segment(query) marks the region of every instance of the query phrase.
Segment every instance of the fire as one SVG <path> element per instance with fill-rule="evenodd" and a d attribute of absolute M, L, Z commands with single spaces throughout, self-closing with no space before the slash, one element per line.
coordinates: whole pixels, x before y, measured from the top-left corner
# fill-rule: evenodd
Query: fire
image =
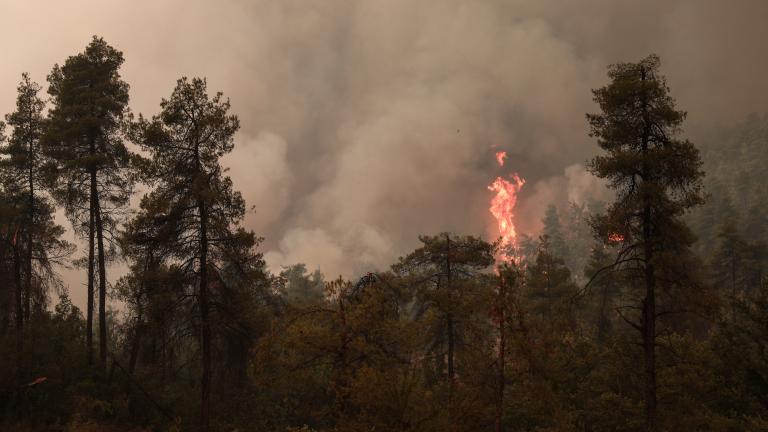
<path fill-rule="evenodd" d="M 495 153 L 495 156 L 499 166 L 503 166 L 504 165 L 504 161 L 507 156 L 507 155 L 506 151 L 500 151 Z"/>
<path fill-rule="evenodd" d="M 624 236 L 618 233 L 610 233 L 608 237 L 608 241 L 614 243 L 624 242 Z"/>
<path fill-rule="evenodd" d="M 502 247 L 507 246 L 515 246 L 517 234 L 515 229 L 514 220 L 514 211 L 517 200 L 517 195 L 525 183 L 525 180 L 515 173 L 511 177 L 511 182 L 501 177 L 497 177 L 493 183 L 487 188 L 497 194 L 491 199 L 490 211 L 497 221 Z M 503 158 L 499 158 L 499 152 L 496 157 L 503 163 Z"/>

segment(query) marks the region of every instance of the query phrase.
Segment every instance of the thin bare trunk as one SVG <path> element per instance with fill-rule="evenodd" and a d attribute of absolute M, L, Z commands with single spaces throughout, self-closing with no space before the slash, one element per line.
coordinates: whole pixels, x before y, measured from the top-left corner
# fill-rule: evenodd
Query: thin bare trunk
<path fill-rule="evenodd" d="M 28 212 L 27 239 L 27 253 L 26 260 L 27 270 L 25 276 L 25 287 L 27 298 L 26 297 L 25 314 L 26 320 L 29 321 L 30 315 L 30 306 L 32 293 L 33 249 L 33 238 L 35 202 L 34 193 L 34 173 L 33 169 L 34 165 L 34 151 L 33 142 L 30 141 L 28 147 L 28 183 L 29 191 L 28 202 L 29 208 Z"/>
<path fill-rule="evenodd" d="M 200 216 L 200 282 L 199 303 L 201 316 L 202 346 L 202 357 L 203 368 L 202 372 L 201 417 L 201 429 L 206 432 L 209 428 L 210 418 L 211 354 L 211 336 L 209 319 L 208 276 L 207 277 L 208 256 L 207 209 L 204 202 L 200 201 L 198 205 Z"/>
<path fill-rule="evenodd" d="M 732 249 L 731 270 L 731 315 L 732 320 L 735 320 L 736 314 L 737 292 L 736 283 L 737 266 L 736 259 L 736 253 L 735 246 L 733 251 Z"/>
<path fill-rule="evenodd" d="M 101 369 L 106 371 L 107 359 L 107 333 L 106 310 L 106 280 L 105 257 L 103 235 L 103 227 L 98 194 L 96 196 L 96 203 L 94 207 L 98 253 L 99 287 L 99 343 L 100 365 Z"/>
<path fill-rule="evenodd" d="M 643 318 L 642 322 L 645 371 L 645 406 L 646 428 L 647 432 L 653 432 L 657 431 L 656 420 L 657 396 L 656 388 L 657 382 L 655 356 L 655 344 L 656 336 L 655 270 L 651 261 L 653 255 L 650 243 L 650 228 L 647 224 L 648 228 L 644 228 L 644 235 L 647 239 L 644 254 L 646 260 L 645 273 L 646 296 L 643 302 Z M 645 214 L 650 216 L 650 211 L 646 208 Z"/>
<path fill-rule="evenodd" d="M 137 362 L 140 345 L 143 334 L 143 324 L 141 321 L 141 315 L 137 319 L 137 320 L 133 343 L 131 347 L 130 358 L 129 356 L 128 372 L 131 377 L 134 373 Z"/>
<path fill-rule="evenodd" d="M 13 253 L 13 264 L 14 282 L 16 289 L 16 369 L 15 373 L 16 383 L 16 390 L 15 394 L 17 411 L 21 414 L 23 407 L 23 398 L 22 387 L 24 379 L 23 373 L 24 357 L 24 322 L 22 304 L 22 286 L 20 272 L 20 256 L 14 236 Z"/>
<path fill-rule="evenodd" d="M 94 208 L 96 192 L 96 173 L 92 170 L 91 177 L 89 220 L 89 244 L 87 294 L 87 319 L 86 340 L 88 361 L 89 365 L 93 365 L 93 317 L 94 295 L 94 271 L 95 239 L 95 219 Z"/>
<path fill-rule="evenodd" d="M 145 263 L 144 270 L 144 275 L 142 275 L 139 291 L 135 299 L 137 311 L 136 324 L 134 338 L 129 358 L 128 371 L 129 375 L 133 376 L 137 362 L 140 345 L 143 334 L 143 319 L 142 312 L 143 310 L 142 297 L 145 286 L 144 280 L 148 267 Z"/>
<path fill-rule="evenodd" d="M 20 385 L 22 380 L 23 357 L 24 341 L 24 321 L 22 305 L 23 288 L 22 286 L 20 272 L 20 256 L 17 244 L 13 244 L 13 264 L 14 282 L 16 294 L 16 306 L 15 310 L 16 320 L 16 333 L 17 367 L 16 374 L 18 380 L 17 384 Z"/>
<path fill-rule="evenodd" d="M 455 371 L 454 361 L 455 349 L 454 320 L 451 312 L 449 311 L 447 315 L 448 359 L 447 358 L 448 376 L 450 389 L 450 393 L 452 394 L 454 385 Z M 451 253 L 450 235 L 446 233 L 446 287 L 448 297 L 452 296 L 452 284 Z"/>
<path fill-rule="evenodd" d="M 25 274 L 25 283 L 23 284 L 24 298 L 24 310 L 23 312 L 24 320 L 29 324 L 31 313 L 31 300 L 32 296 L 30 279 L 31 273 L 31 267 L 26 269 Z M 21 274 L 21 269 L 19 269 L 19 273 Z M 19 267 L 21 267 L 21 263 L 19 263 Z M 18 258 L 21 259 L 21 257 Z"/>

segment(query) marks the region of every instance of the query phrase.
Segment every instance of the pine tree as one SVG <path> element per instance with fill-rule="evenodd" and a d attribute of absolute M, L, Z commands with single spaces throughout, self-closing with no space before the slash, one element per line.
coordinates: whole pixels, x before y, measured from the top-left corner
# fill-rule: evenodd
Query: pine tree
<path fill-rule="evenodd" d="M 711 261 L 711 265 L 713 281 L 727 293 L 726 297 L 730 300 L 731 317 L 734 318 L 736 313 L 736 306 L 740 296 L 745 291 L 742 282 L 744 278 L 742 266 L 747 252 L 747 244 L 741 237 L 733 220 L 727 220 L 721 227 L 717 235 L 718 241 L 718 245 L 714 255 Z"/>
<path fill-rule="evenodd" d="M 570 302 L 575 298 L 577 291 L 575 284 L 571 281 L 571 272 L 565 265 L 564 260 L 553 253 L 549 238 L 545 235 L 540 240 L 538 252 L 534 261 L 527 268 L 526 287 L 524 291 L 524 298 L 527 308 L 532 316 L 538 321 L 545 324 L 554 332 L 559 332 L 573 330 L 575 323 L 575 316 L 571 315 Z"/>
<path fill-rule="evenodd" d="M 394 267 L 396 273 L 403 275 L 410 274 L 415 276 L 421 286 L 421 300 L 426 306 L 436 308 L 442 316 L 445 339 L 447 346 L 446 360 L 447 366 L 446 377 L 452 391 L 456 372 L 455 357 L 457 345 L 457 316 L 470 293 L 468 289 L 480 271 L 494 264 L 493 245 L 471 236 L 458 236 L 446 233 L 435 236 L 419 236 L 423 246 L 401 259 Z"/>
<path fill-rule="evenodd" d="M 179 269 L 197 281 L 197 298 L 202 349 L 201 406 L 201 428 L 208 430 L 210 419 L 211 363 L 210 282 L 219 276 L 222 263 L 246 245 L 246 249 L 256 244 L 253 234 L 237 227 L 245 212 L 244 202 L 239 192 L 233 191 L 231 179 L 224 175 L 219 158 L 233 150 L 233 137 L 239 126 L 238 117 L 229 113 L 230 104 L 219 92 L 213 97 L 208 97 L 206 80 L 181 78 L 169 98 L 161 100 L 161 113 L 148 121 L 141 116 L 133 129 L 136 140 L 152 157 L 144 165 L 144 176 L 156 188 L 145 198 L 160 210 L 156 212 L 162 215 L 163 223 L 172 228 L 171 257 L 177 261 Z"/>
<path fill-rule="evenodd" d="M 754 296 L 765 291 L 768 286 L 768 244 L 762 241 L 756 241 L 747 244 L 744 263 L 744 286 L 747 295 Z"/>
<path fill-rule="evenodd" d="M 43 126 L 43 118 L 42 114 L 45 104 L 37 95 L 41 88 L 38 84 L 31 81 L 28 74 L 24 73 L 18 91 L 16 111 L 5 116 L 7 123 L 12 126 L 14 130 L 8 146 L 3 152 L 10 156 L 8 161 L 9 167 L 3 172 L 13 178 L 9 180 L 24 185 L 23 193 L 27 196 L 27 202 L 24 210 L 26 222 L 24 229 L 26 240 L 26 263 L 24 290 L 25 294 L 25 319 L 29 320 L 31 300 L 32 257 L 34 232 L 35 206 L 35 186 L 40 184 L 41 167 L 44 162 L 39 153 L 39 142 Z"/>
<path fill-rule="evenodd" d="M 54 162 L 58 178 L 53 180 L 55 199 L 64 206 L 67 215 L 77 233 L 88 239 L 88 310 L 87 343 L 90 361 L 92 357 L 92 341 L 95 251 L 94 240 L 97 244 L 99 293 L 99 359 L 101 368 L 105 368 L 107 360 L 106 293 L 107 280 L 105 238 L 109 242 L 116 229 L 132 192 L 132 181 L 128 172 L 129 152 L 122 138 L 121 127 L 127 111 L 129 85 L 120 78 L 119 69 L 124 60 L 121 52 L 110 46 L 102 38 L 94 37 L 84 52 L 68 58 L 63 66 L 55 65 L 48 78 L 53 107 L 49 114 L 47 132 L 43 138 L 44 151 Z"/>
<path fill-rule="evenodd" d="M 561 219 L 557 207 L 553 205 L 549 205 L 542 221 L 544 226 L 542 232 L 548 239 L 548 248 L 551 253 L 565 260 L 569 255 L 568 247 L 565 241 Z"/>
<path fill-rule="evenodd" d="M 504 431 L 504 411 L 507 376 L 507 353 L 509 349 L 508 339 L 511 328 L 516 319 L 515 315 L 517 303 L 517 297 L 522 286 L 524 278 L 523 272 L 514 261 L 502 264 L 497 267 L 497 288 L 493 304 L 492 320 L 498 334 L 497 339 L 497 353 L 496 366 L 497 372 L 495 406 L 495 431 L 500 432 Z"/>
<path fill-rule="evenodd" d="M 564 229 L 564 233 L 565 241 L 567 246 L 566 250 L 567 254 L 563 258 L 571 271 L 575 281 L 582 282 L 583 272 L 589 259 L 588 253 L 591 249 L 594 242 L 594 239 L 589 220 L 597 203 L 593 202 L 582 204 L 571 202 L 565 214 Z"/>
<path fill-rule="evenodd" d="M 301 263 L 286 267 L 279 273 L 284 282 L 284 294 L 289 302 L 300 304 L 311 304 L 319 302 L 323 297 L 325 284 L 323 275 L 318 268 L 314 273 L 308 274 L 305 264 Z"/>
<path fill-rule="evenodd" d="M 646 431 L 657 431 L 657 370 L 656 366 L 657 308 L 658 288 L 671 289 L 687 284 L 679 279 L 685 277 L 681 263 L 690 253 L 689 248 L 695 239 L 680 217 L 690 208 L 703 202 L 701 187 L 703 174 L 698 151 L 691 142 L 678 137 L 686 113 L 676 109 L 664 77 L 659 74 L 659 57 L 652 55 L 637 63 L 620 63 L 609 67 L 610 84 L 592 92 L 602 111 L 598 114 L 587 114 L 592 134 L 606 153 L 591 160 L 588 169 L 597 176 L 606 179 L 617 194 L 617 199 L 595 223 L 596 234 L 605 240 L 614 233 L 624 238 L 617 265 L 631 266 L 640 278 L 643 288 L 640 324 L 632 323 L 641 332 L 644 357 L 644 390 Z"/>
<path fill-rule="evenodd" d="M 24 320 L 29 320 L 34 299 L 36 312 L 41 312 L 44 307 L 47 282 L 56 282 L 57 278 L 53 266 L 71 252 L 71 245 L 60 239 L 64 229 L 54 223 L 54 209 L 42 189 L 49 179 L 47 159 L 41 150 L 40 142 L 44 129 L 43 109 L 46 103 L 37 95 L 42 88 L 30 79 L 28 74 L 24 73 L 18 88 L 16 111 L 5 116 L 8 123 L 14 128 L 7 146 L 0 148 L 0 153 L 9 156 L 1 162 L 3 181 L 7 189 L 11 189 L 19 193 L 19 211 L 21 215 L 16 244 L 24 256 L 21 268 L 24 278 Z M 33 276 L 36 280 L 33 288 Z"/>
<path fill-rule="evenodd" d="M 117 297 L 125 303 L 132 318 L 132 327 L 133 331 L 128 364 L 128 374 L 133 374 L 137 365 L 139 351 L 147 325 L 150 303 L 161 296 L 159 291 L 166 287 L 176 285 L 171 280 L 174 272 L 165 265 L 172 254 L 173 238 L 174 233 L 171 226 L 163 221 L 163 215 L 157 212 L 161 209 L 154 207 L 146 197 L 140 204 L 140 210 L 126 225 L 119 238 L 120 248 L 129 264 L 129 273 L 119 279 L 115 286 Z M 165 311 L 169 314 L 175 311 Z"/>

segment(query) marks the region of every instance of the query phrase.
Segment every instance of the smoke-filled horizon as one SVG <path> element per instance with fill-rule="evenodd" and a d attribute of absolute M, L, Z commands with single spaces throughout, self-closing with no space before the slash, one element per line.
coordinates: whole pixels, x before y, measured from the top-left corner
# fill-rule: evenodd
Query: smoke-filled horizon
<path fill-rule="evenodd" d="M 546 205 L 582 200 L 605 193 L 582 165 L 597 149 L 587 130 L 584 114 L 595 110 L 590 89 L 604 85 L 606 65 L 658 54 L 679 108 L 690 111 L 685 131 L 695 140 L 714 127 L 729 125 L 751 113 L 768 111 L 768 57 L 764 55 L 768 3 L 760 0 L 728 2 L 705 0 L 640 2 L 600 0 L 564 2 L 554 0 L 424 1 L 346 1 L 340 0 L 103 2 L 75 0 L 66 2 L 25 1 L 0 3 L 0 34 L 5 67 L 0 71 L 0 107 L 3 113 L 13 110 L 16 86 L 24 70 L 42 85 L 52 66 L 83 50 L 94 34 L 124 52 L 123 78 L 131 85 L 131 110 L 153 116 L 180 76 L 206 77 L 210 91 L 223 91 L 242 123 L 233 153 L 224 160 L 236 187 L 254 209 L 244 224 L 266 239 L 261 248 L 271 268 L 302 262 L 335 278 L 385 267 L 417 244 L 417 235 L 449 231 L 492 237 L 497 234 L 488 207 L 492 193 L 486 187 L 497 176 L 517 172 L 527 180 L 517 205 L 518 232 L 536 234 Z M 77 304 L 84 304 L 84 273 L 66 270 L 65 279 Z M 498 149 L 508 152 L 504 168 L 499 168 L 493 155 Z M 109 278 L 112 283 L 122 271 L 113 266 Z"/>

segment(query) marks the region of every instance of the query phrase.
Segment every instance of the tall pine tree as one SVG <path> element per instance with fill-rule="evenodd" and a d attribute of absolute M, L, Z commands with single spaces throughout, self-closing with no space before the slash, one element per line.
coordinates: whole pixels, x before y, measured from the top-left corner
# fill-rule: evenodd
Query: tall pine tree
<path fill-rule="evenodd" d="M 238 226 L 244 215 L 245 205 L 240 193 L 233 190 L 230 178 L 225 175 L 219 159 L 232 150 L 234 133 L 239 129 L 239 118 L 229 113 L 230 103 L 219 93 L 209 98 L 206 80 L 181 78 L 169 98 L 161 100 L 161 113 L 149 120 L 140 117 L 134 129 L 136 139 L 152 158 L 144 164 L 145 179 L 156 187 L 146 199 L 154 205 L 155 212 L 163 215 L 161 222 L 173 227 L 173 256 L 182 272 L 186 272 L 197 285 L 196 297 L 198 305 L 202 353 L 201 427 L 205 430 L 209 428 L 211 381 L 211 344 L 210 283 L 220 277 L 221 263 L 242 251 L 243 245 L 250 246 L 255 244 L 255 237 Z"/>
<path fill-rule="evenodd" d="M 51 281 L 57 281 L 53 265 L 71 252 L 71 245 L 60 239 L 64 229 L 53 222 L 53 207 L 42 191 L 48 179 L 47 160 L 40 147 L 40 142 L 44 129 L 44 120 L 43 111 L 46 103 L 37 95 L 42 88 L 30 79 L 28 74 L 24 73 L 18 88 L 16 111 L 6 116 L 6 120 L 13 130 L 7 146 L 1 147 L 0 152 L 7 156 L 0 165 L 6 188 L 14 190 L 18 195 L 19 212 L 21 216 L 14 246 L 19 248 L 23 255 L 23 262 L 20 267 L 24 278 L 23 286 L 24 296 L 24 319 L 29 320 L 33 301 L 38 312 L 43 310 L 46 296 L 45 289 Z"/>
<path fill-rule="evenodd" d="M 591 133 L 605 153 L 590 160 L 589 169 L 597 176 L 608 180 L 610 187 L 616 191 L 617 199 L 594 224 L 599 238 L 623 238 L 622 245 L 616 264 L 630 267 L 643 288 L 639 322 L 631 324 L 641 332 L 644 357 L 644 394 L 646 431 L 657 431 L 657 373 L 656 346 L 659 290 L 673 290 L 686 285 L 685 273 L 677 267 L 688 254 L 694 238 L 680 217 L 690 208 L 703 202 L 701 187 L 703 174 L 698 150 L 692 143 L 678 137 L 686 113 L 676 109 L 665 79 L 659 72 L 660 59 L 652 55 L 637 63 L 619 63 L 609 67 L 608 75 L 611 81 L 608 85 L 593 91 L 595 101 L 601 108 L 601 113 L 587 115 Z"/>
<path fill-rule="evenodd" d="M 101 38 L 95 36 L 84 52 L 68 58 L 63 66 L 55 65 L 48 79 L 53 106 L 49 114 L 47 133 L 43 140 L 45 152 L 55 163 L 57 177 L 54 196 L 63 206 L 76 232 L 88 240 L 88 288 L 87 341 L 89 361 L 93 356 L 92 332 L 93 324 L 94 266 L 98 261 L 99 303 L 99 359 L 101 367 L 105 367 L 107 359 L 106 302 L 106 259 L 105 240 L 110 241 L 132 192 L 132 181 L 128 171 L 130 154 L 122 138 L 122 124 L 127 111 L 129 85 L 120 78 L 119 69 L 124 60 L 122 53 L 109 45 Z M 98 260 L 93 256 L 98 252 Z"/>

